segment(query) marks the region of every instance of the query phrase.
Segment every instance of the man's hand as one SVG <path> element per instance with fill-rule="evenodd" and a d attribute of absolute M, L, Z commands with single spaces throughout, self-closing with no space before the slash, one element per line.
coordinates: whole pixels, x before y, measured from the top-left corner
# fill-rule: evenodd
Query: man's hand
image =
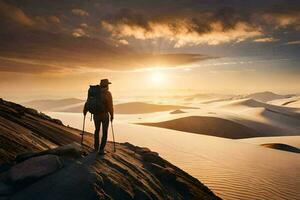
<path fill-rule="evenodd" d="M 85 102 L 83 109 L 83 114 L 85 117 L 87 113 L 87 109 L 86 104 Z"/>

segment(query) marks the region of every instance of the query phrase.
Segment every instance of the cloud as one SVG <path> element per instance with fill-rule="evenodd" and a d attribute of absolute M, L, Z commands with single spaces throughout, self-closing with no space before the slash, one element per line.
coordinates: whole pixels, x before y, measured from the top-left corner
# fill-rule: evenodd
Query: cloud
<path fill-rule="evenodd" d="M 275 42 L 280 40 L 272 37 L 265 37 L 263 38 L 258 38 L 253 41 L 255 42 L 259 42 L 263 43 L 270 42 Z"/>
<path fill-rule="evenodd" d="M 6 1 L 0 0 L 0 53 L 2 70 L 10 70 L 14 71 L 13 66 L 17 69 L 35 73 L 50 72 L 59 68 L 64 69 L 82 69 L 131 70 L 160 65 L 167 67 L 176 67 L 209 58 L 201 55 L 185 54 L 181 52 L 207 52 L 220 55 L 227 54 L 227 47 L 232 49 L 228 53 L 245 54 L 253 52 L 251 48 L 256 48 L 255 42 L 291 41 L 286 44 L 299 44 L 290 38 L 297 39 L 300 29 L 300 2 L 287 0 L 245 1 L 228 0 L 224 1 L 190 0 L 179 1 L 169 0 L 147 0 L 143 1 L 131 0 L 123 0 L 97 1 L 97 6 L 95 0 L 89 1 L 76 1 L 71 4 L 67 1 L 63 0 L 58 4 L 54 1 L 46 1 L 42 4 L 37 1 Z M 231 45 L 244 42 L 243 49 L 239 49 L 242 45 Z M 170 55 L 170 52 L 177 52 L 177 55 Z M 167 52 L 164 54 L 157 54 L 157 52 Z M 220 47 L 215 45 L 228 44 Z M 213 46 L 206 49 L 207 45 Z"/>
<path fill-rule="evenodd" d="M 89 13 L 86 11 L 82 9 L 72 9 L 71 11 L 74 15 L 84 17 L 89 16 Z"/>
<path fill-rule="evenodd" d="M 26 60 L 11 58 L 0 57 L 0 71 L 3 72 L 14 72 L 18 73 L 35 74 L 35 73 L 56 72 L 56 73 L 60 71 L 62 69 L 57 66 L 53 66 L 36 62 L 32 60 Z"/>
<path fill-rule="evenodd" d="M 119 40 L 119 43 L 123 45 L 128 45 L 130 43 L 126 40 L 124 39 L 120 39 L 122 40 Z"/>
<path fill-rule="evenodd" d="M 89 26 L 85 23 L 81 23 L 80 26 L 82 28 L 88 28 Z"/>
<path fill-rule="evenodd" d="M 243 17 L 233 12 L 229 12 L 225 8 L 215 13 L 210 12 L 198 13 L 198 18 L 192 17 L 188 15 L 173 15 L 156 18 L 150 18 L 129 9 L 121 9 L 119 12 L 112 16 L 108 16 L 107 19 L 102 20 L 101 24 L 104 29 L 111 33 L 113 37 L 120 38 L 124 38 L 133 37 L 140 40 L 164 38 L 174 42 L 176 47 L 180 47 L 188 45 L 198 45 L 203 44 L 216 45 L 231 42 L 244 40 L 262 35 L 261 29 L 248 22 Z"/>
<path fill-rule="evenodd" d="M 28 16 L 19 8 L 9 4 L 1 0 L 0 1 L 0 16 L 3 17 L 8 20 L 24 26 L 32 26 L 34 25 L 34 21 Z"/>
<path fill-rule="evenodd" d="M 61 23 L 60 18 L 56 16 L 52 15 L 53 16 L 49 16 L 49 21 L 52 23 L 58 24 Z"/>
<path fill-rule="evenodd" d="M 70 70 L 87 70 L 91 69 L 96 70 L 108 70 L 115 71 L 134 70 L 143 68 L 147 68 L 155 66 L 168 67 L 176 67 L 199 61 L 204 59 L 208 59 L 209 57 L 197 54 L 148 54 L 136 51 L 124 45 L 118 47 L 103 40 L 89 37 L 74 37 L 68 34 L 56 33 L 50 33 L 44 30 L 29 29 L 27 30 L 19 30 L 12 35 L 10 32 L 6 33 L 1 30 L 0 33 L 0 71 L 26 73 L 58 73 Z M 80 33 L 77 29 L 76 31 Z"/>
<path fill-rule="evenodd" d="M 284 44 L 288 45 L 300 45 L 300 40 L 295 40 L 297 41 L 291 41 Z"/>
<path fill-rule="evenodd" d="M 78 29 L 74 29 L 72 33 L 73 36 L 75 37 L 79 37 L 88 36 L 88 34 L 81 28 L 76 28 Z"/>

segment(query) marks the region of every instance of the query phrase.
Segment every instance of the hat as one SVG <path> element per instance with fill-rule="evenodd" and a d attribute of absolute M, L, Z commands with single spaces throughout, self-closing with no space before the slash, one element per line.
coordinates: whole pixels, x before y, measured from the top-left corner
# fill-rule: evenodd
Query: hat
<path fill-rule="evenodd" d="M 100 83 L 100 86 L 109 86 L 107 85 L 111 84 L 111 81 L 110 83 L 108 79 L 102 79 Z"/>

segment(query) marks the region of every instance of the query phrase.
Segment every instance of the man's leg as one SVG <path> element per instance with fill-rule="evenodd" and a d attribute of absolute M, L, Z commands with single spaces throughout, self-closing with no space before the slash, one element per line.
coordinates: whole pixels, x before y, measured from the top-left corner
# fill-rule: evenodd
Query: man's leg
<path fill-rule="evenodd" d="M 98 115 L 95 115 L 93 116 L 95 128 L 94 137 L 94 147 L 95 151 L 98 151 L 99 147 L 99 135 L 101 123 L 100 119 Z"/>
<path fill-rule="evenodd" d="M 108 129 L 109 125 L 109 115 L 107 114 L 102 121 L 102 137 L 101 141 L 100 150 L 99 149 L 100 153 L 102 151 L 103 153 L 106 144 L 107 142 Z"/>

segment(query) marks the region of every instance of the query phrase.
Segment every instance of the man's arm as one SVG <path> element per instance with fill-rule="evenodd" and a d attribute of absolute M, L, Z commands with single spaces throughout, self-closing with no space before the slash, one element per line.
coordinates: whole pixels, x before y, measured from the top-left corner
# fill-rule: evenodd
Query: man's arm
<path fill-rule="evenodd" d="M 112 94 L 108 91 L 107 96 L 108 111 L 111 117 L 111 122 L 114 118 L 114 115 L 113 102 Z"/>

